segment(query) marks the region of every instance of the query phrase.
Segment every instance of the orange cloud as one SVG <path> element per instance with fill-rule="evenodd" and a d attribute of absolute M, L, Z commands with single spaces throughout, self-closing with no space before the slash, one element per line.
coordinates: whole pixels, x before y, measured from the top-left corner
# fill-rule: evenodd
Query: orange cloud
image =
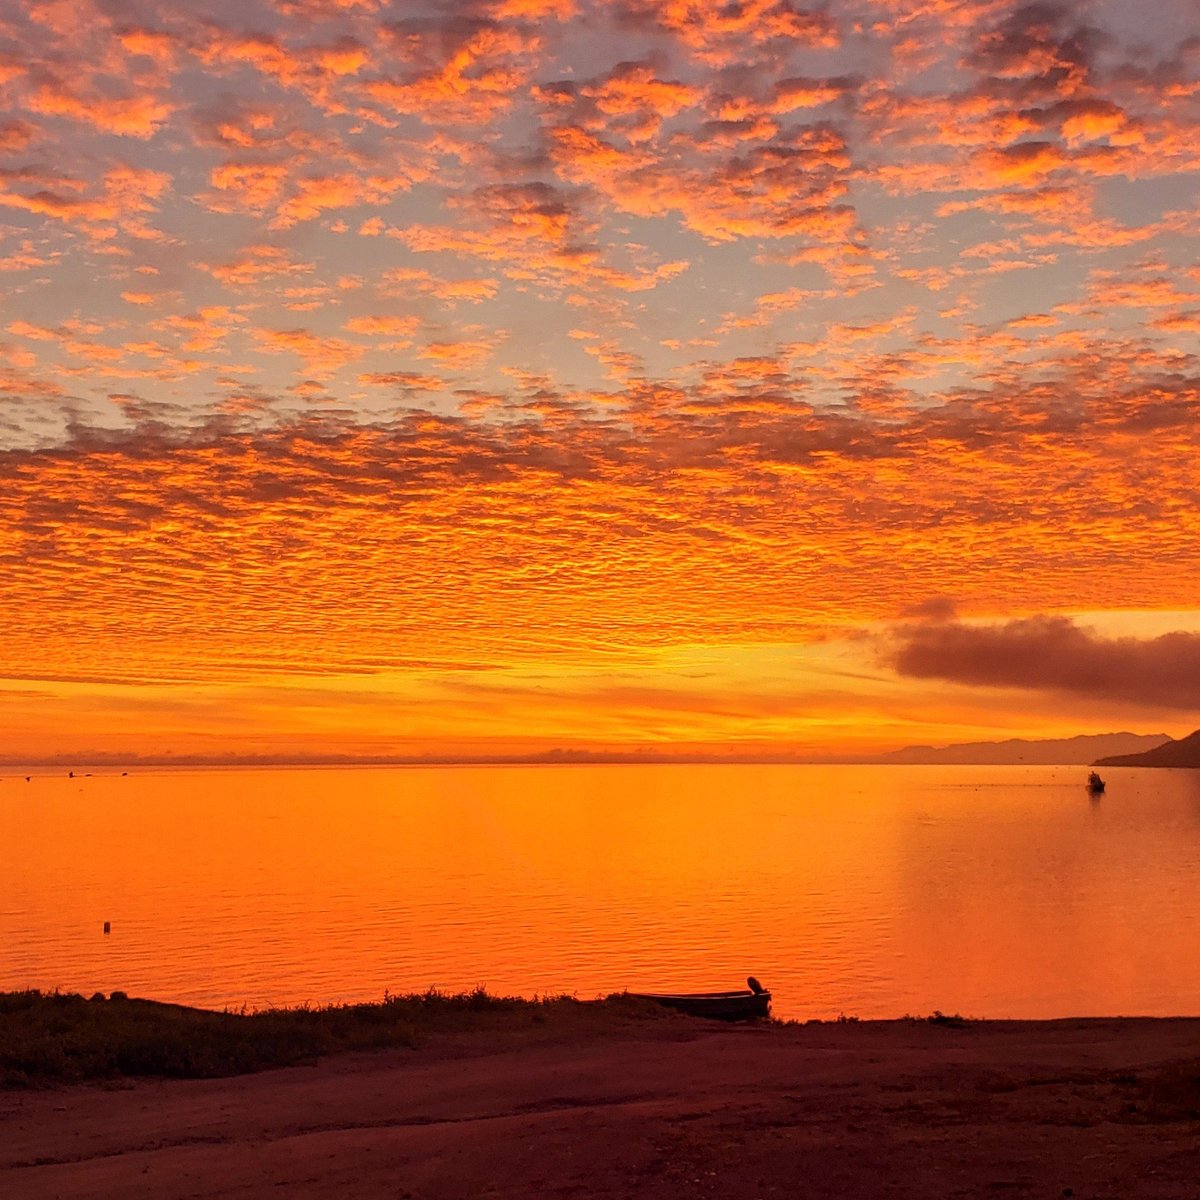
<path fill-rule="evenodd" d="M 44 327 L 35 325 L 19 320 L 11 323 L 6 327 L 8 332 L 17 336 L 39 340 L 53 340 L 56 336 L 54 330 Z"/>
<path fill-rule="evenodd" d="M 227 262 L 214 264 L 200 263 L 193 264 L 199 269 L 208 273 L 226 285 L 236 287 L 253 287 L 263 281 L 289 276 L 306 276 L 314 270 L 314 264 L 295 260 L 289 251 L 282 247 L 267 245 L 248 246 L 237 258 Z"/>
<path fill-rule="evenodd" d="M 798 380 L 775 358 L 744 358 L 717 365 L 688 390 L 641 380 L 622 396 L 619 422 L 553 393 L 530 396 L 546 416 L 506 414 L 495 424 L 422 411 L 374 427 L 324 419 L 241 433 L 188 434 L 163 447 L 161 424 L 117 438 L 79 432 L 75 443 L 51 453 L 7 455 L 0 463 L 1 551 L 35 566 L 48 555 L 63 569 L 21 571 L 6 593 L 5 669 L 36 672 L 47 662 L 72 661 L 79 670 L 145 674 L 182 669 L 233 679 L 260 653 L 280 653 L 280 664 L 335 670 L 411 656 L 435 641 L 447 655 L 495 655 L 494 629 L 503 627 L 505 661 L 540 661 L 564 648 L 609 645 L 617 628 L 627 652 L 674 641 L 755 643 L 809 637 L 822 625 L 887 619 L 911 605 L 911 582 L 894 564 L 919 558 L 924 589 L 957 596 L 964 611 L 989 612 L 998 591 L 1014 589 L 1031 612 L 1076 604 L 1079 571 L 1107 579 L 1109 603 L 1187 607 L 1200 561 L 1200 525 L 1184 501 L 1195 481 L 1193 434 L 1200 398 L 1195 383 L 1168 382 L 1153 361 L 1127 367 L 1090 357 L 1037 387 L 981 389 L 898 415 L 823 409 L 801 402 Z M 353 352 L 307 331 L 279 331 L 272 345 L 314 363 L 345 362 Z M 398 373 L 362 381 L 410 401 L 444 386 L 437 377 Z M 170 584 L 133 612 L 123 603 L 130 576 L 151 564 Z M 366 606 L 372 615 L 332 640 L 323 631 Z M 123 625 L 120 649 L 98 633 L 116 619 Z M 721 579 L 721 588 L 696 591 L 697 577 Z M 649 596 L 656 622 L 643 620 Z M 157 410 L 134 404 L 151 421 Z"/>
<path fill-rule="evenodd" d="M 419 352 L 420 358 L 437 362 L 453 369 L 471 369 L 477 367 L 490 358 L 502 337 L 499 333 L 490 336 L 472 339 L 449 341 L 429 341 Z"/>
<path fill-rule="evenodd" d="M 212 186 L 219 191 L 235 198 L 238 207 L 259 213 L 275 203 L 291 174 L 291 168 L 285 163 L 232 162 L 220 164 L 212 169 L 210 179 Z"/>
<path fill-rule="evenodd" d="M 648 65 L 636 64 L 623 64 L 607 77 L 581 89 L 581 95 L 589 99 L 597 116 L 592 125 L 620 130 L 631 142 L 641 142 L 656 135 L 664 121 L 697 104 L 704 97 L 701 90 L 677 81 L 660 80 Z"/>
<path fill-rule="evenodd" d="M 775 43 L 832 49 L 839 41 L 837 27 L 832 17 L 817 9 L 801 9 L 789 0 L 752 0 L 715 9 L 701 0 L 623 0 L 626 19 L 669 30 L 699 58 L 715 66 L 727 65 L 744 58 L 746 45 L 768 49 Z"/>
<path fill-rule="evenodd" d="M 525 21 L 534 21 L 551 17 L 560 21 L 568 21 L 577 11 L 576 0 L 496 0 L 492 10 L 492 15 L 496 20 L 514 19 Z"/>
<path fill-rule="evenodd" d="M 686 269 L 687 263 L 677 262 L 627 270 L 608 264 L 591 238 L 593 226 L 585 219 L 569 190 L 539 184 L 485 187 L 454 200 L 453 204 L 470 218 L 454 226 L 412 226 L 388 231 L 415 251 L 477 258 L 498 265 L 509 279 L 539 281 L 550 287 L 569 286 L 587 291 L 605 288 L 621 292 L 644 291 Z M 388 277 L 391 284 L 418 277 L 392 271 Z M 464 298 L 479 296 L 478 285 L 473 283 Z M 430 291 L 452 299 L 450 291 L 429 287 Z"/>
<path fill-rule="evenodd" d="M 86 183 L 68 176 L 54 175 L 39 177 L 35 174 L 17 172 L 7 183 L 0 174 L 0 205 L 23 210 L 32 214 L 52 217 L 65 223 L 79 226 L 95 241 L 105 242 L 121 232 L 140 240 L 157 240 L 162 236 L 148 223 L 148 215 L 157 211 L 159 199 L 170 189 L 171 177 L 166 173 L 119 164 L 112 167 L 95 183 Z M 44 180 L 49 186 L 35 186 Z"/>
<path fill-rule="evenodd" d="M 411 175 L 371 175 L 364 177 L 346 174 L 312 176 L 299 179 L 290 196 L 279 206 L 271 228 L 285 228 L 299 221 L 310 220 L 330 210 L 368 205 L 384 205 L 396 191 L 408 189 L 414 183 Z"/>
<path fill-rule="evenodd" d="M 7 153 L 23 150 L 29 146 L 37 136 L 37 128 L 29 122 L 16 119 L 0 122 L 0 151 Z"/>
<path fill-rule="evenodd" d="M 325 376 L 333 373 L 364 354 L 363 348 L 340 338 L 319 336 L 306 329 L 296 328 L 287 330 L 265 329 L 253 329 L 253 336 L 260 350 L 270 353 L 289 353 L 299 358 L 305 371 L 318 376 Z"/>
<path fill-rule="evenodd" d="M 359 375 L 359 382 L 370 386 L 386 388 L 397 392 L 406 397 L 414 397 L 429 393 L 438 393 L 447 389 L 446 381 L 440 377 L 412 372 L 388 372 Z"/>
<path fill-rule="evenodd" d="M 177 338 L 180 350 L 189 354 L 210 353 L 220 347 L 233 327 L 247 323 L 248 318 L 222 305 L 213 305 L 185 314 L 174 314 L 155 321 L 151 327 L 157 331 L 171 334 Z"/>
<path fill-rule="evenodd" d="M 164 31 L 147 28 L 126 27 L 117 32 L 117 37 L 124 49 L 134 56 L 151 59 L 161 66 L 171 65 L 175 61 L 177 50 L 175 39 Z"/>
<path fill-rule="evenodd" d="M 493 278 L 442 279 L 421 268 L 394 268 L 382 273 L 383 294 L 398 296 L 413 295 L 431 295 L 451 302 L 462 300 L 477 303 L 496 295 L 500 283 Z"/>
<path fill-rule="evenodd" d="M 625 152 L 580 129 L 562 125 L 552 131 L 554 151 L 560 172 L 572 181 L 591 185 L 621 210 L 645 217 L 677 211 L 688 228 L 718 242 L 750 237 L 773 238 L 798 237 L 843 240 L 854 226 L 853 209 L 840 203 L 848 189 L 843 173 L 850 163 L 844 142 L 832 127 L 809 127 L 711 163 L 657 162 L 645 152 Z"/>
<path fill-rule="evenodd" d="M 398 339 L 408 339 L 421 324 L 419 317 L 367 316 L 350 319 L 344 326 L 348 331 L 358 334 L 371 336 L 378 335 Z"/>
<path fill-rule="evenodd" d="M 488 123 L 513 106 L 514 98 L 527 83 L 540 40 L 523 26 L 464 20 L 433 26 L 419 21 L 399 22 L 389 28 L 393 50 L 409 66 L 396 77 L 379 77 L 363 83 L 363 96 L 389 113 L 411 114 L 431 124 L 471 125 Z"/>

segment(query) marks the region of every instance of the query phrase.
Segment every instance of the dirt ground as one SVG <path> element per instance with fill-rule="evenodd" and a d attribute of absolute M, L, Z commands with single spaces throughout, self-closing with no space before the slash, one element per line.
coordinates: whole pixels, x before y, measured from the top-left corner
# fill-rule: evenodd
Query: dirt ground
<path fill-rule="evenodd" d="M 673 1016 L 617 1026 L 497 1030 L 433 1040 L 419 1049 L 335 1058 L 317 1064 L 222 1080 L 143 1082 L 0 1093 L 0 1195 L 7 1200 L 278 1197 L 413 1200 L 486 1197 L 807 1198 L 1077 1197 L 1081 1200 L 1200 1197 L 1199 1019 L 972 1023 L 960 1026 L 911 1021 L 732 1027 Z"/>

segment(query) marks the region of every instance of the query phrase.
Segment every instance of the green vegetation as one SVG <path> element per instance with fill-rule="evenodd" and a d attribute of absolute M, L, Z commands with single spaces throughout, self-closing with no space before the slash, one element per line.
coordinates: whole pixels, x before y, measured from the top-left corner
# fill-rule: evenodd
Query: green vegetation
<path fill-rule="evenodd" d="M 565 997 L 530 1000 L 492 996 L 482 989 L 454 995 L 431 990 L 425 994 L 390 996 L 377 1003 L 235 1012 L 217 1012 L 130 998 L 116 991 L 111 997 L 35 992 L 0 993 L 0 1086 L 26 1086 L 45 1082 L 107 1079 L 125 1076 L 217 1077 L 312 1061 L 331 1053 L 415 1045 L 423 1034 L 463 1032 L 525 1022 L 532 1025 L 568 1018 L 573 1011 L 601 1007 Z M 613 1002 L 629 1016 L 633 1008 Z"/>

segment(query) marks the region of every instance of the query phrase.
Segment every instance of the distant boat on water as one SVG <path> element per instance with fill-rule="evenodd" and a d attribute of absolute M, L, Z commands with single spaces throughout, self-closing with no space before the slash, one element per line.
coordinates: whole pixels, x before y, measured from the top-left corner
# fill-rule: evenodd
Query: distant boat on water
<path fill-rule="evenodd" d="M 635 998 L 649 1000 L 691 1015 L 722 1020 L 746 1020 L 768 1017 L 772 994 L 754 978 L 750 976 L 747 989 L 700 993 L 629 993 Z"/>
<path fill-rule="evenodd" d="M 1097 772 L 1093 771 L 1089 773 L 1087 784 L 1088 791 L 1093 794 L 1099 794 L 1104 792 L 1106 784 Z"/>

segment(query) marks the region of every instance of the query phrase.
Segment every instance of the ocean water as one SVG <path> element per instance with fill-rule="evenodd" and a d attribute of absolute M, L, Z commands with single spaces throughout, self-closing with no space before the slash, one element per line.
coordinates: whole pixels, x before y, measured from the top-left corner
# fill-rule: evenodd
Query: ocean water
<path fill-rule="evenodd" d="M 751 973 L 773 989 L 775 1015 L 788 1018 L 954 1013 L 985 1018 L 1200 1012 L 1200 771 L 1107 770 L 1108 792 L 1094 800 L 1085 791 L 1086 767 L 704 766 L 158 769 L 67 775 L 64 769 L 0 776 L 0 987 L 108 991 L 213 1007 L 352 1001 L 432 987 L 592 997 L 620 990 L 699 990 L 742 986 Z"/>

